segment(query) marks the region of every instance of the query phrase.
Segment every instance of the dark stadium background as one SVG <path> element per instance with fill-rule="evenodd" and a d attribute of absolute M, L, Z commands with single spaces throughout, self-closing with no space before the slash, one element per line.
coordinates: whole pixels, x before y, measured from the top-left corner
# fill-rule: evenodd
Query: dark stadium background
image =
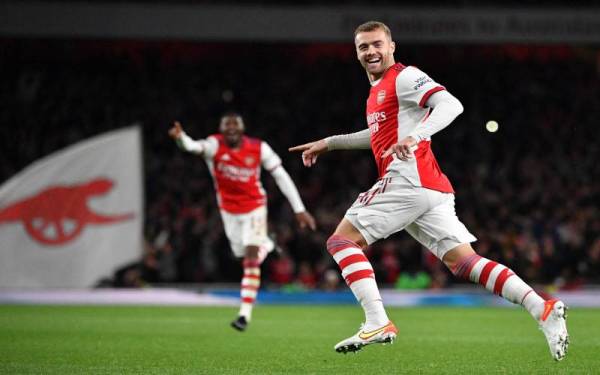
<path fill-rule="evenodd" d="M 218 214 L 211 178 L 202 160 L 178 150 L 166 134 L 172 120 L 180 120 L 189 134 L 198 139 L 215 132 L 221 112 L 233 109 L 243 113 L 249 134 L 266 139 L 283 159 L 309 210 L 315 215 L 320 228 L 314 233 L 296 231 L 291 210 L 267 172 L 262 175 L 269 195 L 270 229 L 285 253 L 268 258 L 263 279 L 271 286 L 295 284 L 307 288 L 323 287 L 326 270 L 337 268 L 324 249 L 325 241 L 357 194 L 371 186 L 377 175 L 371 154 L 365 151 L 339 152 L 324 155 L 315 168 L 303 169 L 298 156 L 287 153 L 287 147 L 332 134 L 355 131 L 364 128 L 364 106 L 369 84 L 354 55 L 351 34 L 346 42 L 303 41 L 179 40 L 175 38 L 103 38 L 80 36 L 0 35 L 0 181 L 5 181 L 34 160 L 87 137 L 138 122 L 143 126 L 146 221 L 144 229 L 147 246 L 139 263 L 127 267 L 102 285 L 139 286 L 144 284 L 238 282 L 242 270 L 230 254 Z M 598 120 L 600 116 L 600 43 L 538 43 L 496 42 L 456 43 L 446 42 L 397 43 L 396 61 L 421 67 L 464 103 L 465 113 L 434 138 L 433 150 L 456 189 L 458 215 L 479 239 L 475 246 L 480 254 L 511 266 L 518 274 L 535 283 L 565 288 L 600 282 L 600 184 Z M 403 277 L 427 274 L 425 286 L 438 289 L 456 283 L 442 265 L 404 233 L 373 245 L 368 252 L 381 283 L 394 285 Z M 493 6 L 494 2 L 456 1 L 433 3 L 457 9 Z M 534 5 L 545 9 L 561 8 L 561 1 L 510 1 L 505 6 Z M 306 2 L 256 1 L 256 6 L 301 6 Z M 501 127 L 496 134 L 485 131 L 486 121 L 497 120 Z M 181 1 L 178 5 L 224 5 L 216 1 Z M 575 1 L 568 6 L 584 10 L 595 2 Z M 397 2 L 371 0 L 370 5 L 397 6 Z M 329 1 L 327 5 L 340 7 L 348 2 Z M 172 2 L 150 1 L 164 6 Z"/>

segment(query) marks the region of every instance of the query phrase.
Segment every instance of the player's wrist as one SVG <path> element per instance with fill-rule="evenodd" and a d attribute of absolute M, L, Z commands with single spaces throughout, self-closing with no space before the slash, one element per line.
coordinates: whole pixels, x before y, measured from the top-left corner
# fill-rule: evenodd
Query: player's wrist
<path fill-rule="evenodd" d="M 411 138 L 412 138 L 416 145 L 417 144 L 422 140 L 418 135 L 417 135 L 409 135 L 406 137 Z"/>
<path fill-rule="evenodd" d="M 293 202 L 292 207 L 292 209 L 295 215 L 301 215 L 307 212 L 307 211 L 302 201 L 298 202 Z"/>

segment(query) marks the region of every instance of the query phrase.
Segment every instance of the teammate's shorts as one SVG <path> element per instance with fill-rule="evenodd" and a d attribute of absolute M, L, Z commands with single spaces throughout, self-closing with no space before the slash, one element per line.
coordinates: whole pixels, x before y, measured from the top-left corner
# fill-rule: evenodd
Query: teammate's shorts
<path fill-rule="evenodd" d="M 390 177 L 379 180 L 369 191 L 360 194 L 357 199 L 345 214 L 345 218 L 355 226 L 369 244 L 389 236 L 404 229 L 414 238 L 438 257 L 442 259 L 446 252 L 459 245 L 476 241 L 475 237 L 470 233 L 456 215 L 454 199 L 454 194 L 441 192 L 421 187 L 416 187 L 402 177 Z"/>
<path fill-rule="evenodd" d="M 268 253 L 274 249 L 274 244 L 267 234 L 267 207 L 261 206 L 252 211 L 242 214 L 234 214 L 221 210 L 221 214 L 226 235 L 229 241 L 233 252 L 236 257 L 245 257 L 245 250 L 247 246 L 259 246 L 259 258 L 264 258 Z"/>

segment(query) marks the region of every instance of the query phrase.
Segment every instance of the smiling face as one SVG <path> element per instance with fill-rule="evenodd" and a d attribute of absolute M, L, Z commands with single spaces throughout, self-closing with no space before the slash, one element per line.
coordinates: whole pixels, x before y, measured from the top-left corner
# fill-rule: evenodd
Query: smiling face
<path fill-rule="evenodd" d="M 381 78 L 384 72 L 395 63 L 393 54 L 395 49 L 395 44 L 382 28 L 378 28 L 370 31 L 362 31 L 357 33 L 355 37 L 355 45 L 358 59 L 361 64 L 367 73 L 371 82 Z"/>
<path fill-rule="evenodd" d="M 236 115 L 226 115 L 221 118 L 220 126 L 219 129 L 229 147 L 233 148 L 237 148 L 241 141 L 242 136 L 244 132 L 244 125 L 243 121 L 241 117 Z"/>

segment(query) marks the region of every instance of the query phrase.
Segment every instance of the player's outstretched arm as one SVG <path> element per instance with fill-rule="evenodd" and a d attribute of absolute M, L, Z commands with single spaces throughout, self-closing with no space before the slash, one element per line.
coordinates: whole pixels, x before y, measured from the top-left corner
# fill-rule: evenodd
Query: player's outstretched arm
<path fill-rule="evenodd" d="M 295 214 L 296 219 L 301 229 L 309 228 L 315 231 L 316 227 L 316 222 L 312 215 L 306 210 L 298 191 L 294 183 L 289 175 L 282 165 L 279 165 L 270 171 L 270 172 L 279 188 L 284 195 L 288 200 Z"/>
<path fill-rule="evenodd" d="M 301 151 L 303 162 L 306 167 L 310 167 L 315 164 L 319 155 L 327 151 L 349 149 L 370 149 L 370 129 L 365 129 L 354 133 L 330 136 L 324 139 L 289 148 L 289 151 L 294 152 Z"/>
<path fill-rule="evenodd" d="M 296 219 L 301 229 L 308 228 L 315 230 L 316 228 L 316 222 L 312 215 L 306 210 L 299 193 L 293 181 L 281 163 L 281 159 L 279 157 L 266 142 L 262 142 L 261 147 L 261 162 L 263 167 L 270 172 L 280 190 L 288 200 L 295 214 Z"/>
<path fill-rule="evenodd" d="M 293 181 L 283 166 L 279 165 L 270 172 L 279 188 L 288 200 L 295 214 L 296 219 L 301 229 L 309 228 L 315 231 L 316 227 L 316 222 L 312 215 L 307 211 L 302 201 L 298 191 Z"/>
<path fill-rule="evenodd" d="M 175 121 L 171 127 L 168 132 L 169 136 L 174 139 L 176 143 L 182 150 L 198 154 L 203 154 L 205 150 L 205 145 L 203 141 L 195 141 L 188 136 L 183 129 L 179 121 Z"/>

